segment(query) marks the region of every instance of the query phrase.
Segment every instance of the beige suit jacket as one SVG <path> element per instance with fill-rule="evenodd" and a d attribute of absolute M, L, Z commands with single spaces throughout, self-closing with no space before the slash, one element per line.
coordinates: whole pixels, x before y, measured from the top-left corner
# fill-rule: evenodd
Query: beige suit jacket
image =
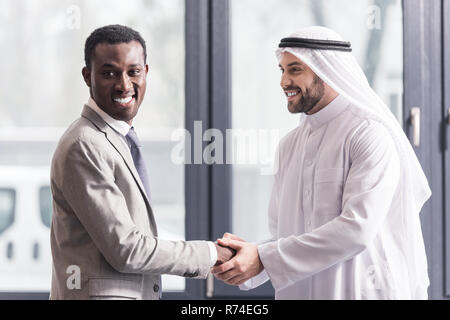
<path fill-rule="evenodd" d="M 123 143 L 119 134 L 106 124 L 104 120 L 88 106 L 84 106 L 82 116 L 69 127 L 62 137 L 54 154 L 51 170 L 51 186 L 53 198 L 53 212 L 51 230 L 51 245 L 53 258 L 51 299 L 159 299 L 161 289 L 160 274 L 169 274 L 195 278 L 205 278 L 210 270 L 211 258 L 207 241 L 171 241 L 158 239 L 155 218 L 129 151 Z"/>

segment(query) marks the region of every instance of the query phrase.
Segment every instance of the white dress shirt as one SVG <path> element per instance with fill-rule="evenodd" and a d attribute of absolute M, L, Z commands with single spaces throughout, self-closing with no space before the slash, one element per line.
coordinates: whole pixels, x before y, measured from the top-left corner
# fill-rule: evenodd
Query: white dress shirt
<path fill-rule="evenodd" d="M 400 204 L 399 182 L 400 162 L 393 140 L 383 125 L 366 117 L 361 111 L 340 96 L 319 112 L 305 117 L 301 125 L 292 131 L 281 141 L 278 152 L 279 167 L 276 174 L 269 207 L 269 226 L 274 240 L 258 244 L 258 251 L 265 271 L 241 285 L 241 289 L 247 290 L 255 287 L 270 279 L 276 291 L 276 299 L 394 299 L 427 298 L 427 288 L 423 288 L 412 297 L 404 257 L 396 228 L 403 222 L 395 218 Z"/>
<path fill-rule="evenodd" d="M 126 122 L 121 120 L 117 120 L 113 118 L 101 109 L 93 99 L 89 98 L 87 105 L 89 107 L 94 111 L 114 130 L 119 133 L 122 139 L 121 140 L 124 144 L 126 146 L 126 150 L 130 150 L 130 155 L 131 157 L 131 152 L 129 144 L 127 140 L 126 141 L 126 136 L 132 127 Z M 214 243 L 210 241 L 207 241 L 210 250 L 211 262 L 211 267 L 217 262 L 217 251 Z"/>

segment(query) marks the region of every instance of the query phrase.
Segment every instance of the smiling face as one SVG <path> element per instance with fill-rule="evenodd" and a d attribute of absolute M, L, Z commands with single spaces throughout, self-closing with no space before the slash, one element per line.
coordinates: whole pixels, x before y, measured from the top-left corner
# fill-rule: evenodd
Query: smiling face
<path fill-rule="evenodd" d="M 284 91 L 288 100 L 288 110 L 292 113 L 301 113 L 312 114 L 320 110 L 330 102 L 330 94 L 332 89 L 328 86 L 305 64 L 291 53 L 284 52 L 279 63 L 279 66 L 282 72 L 282 75 L 280 84 Z"/>
<path fill-rule="evenodd" d="M 137 41 L 132 41 L 125 43 L 111 44 L 104 42 L 98 44 L 95 48 L 91 62 L 91 68 L 84 67 L 82 71 L 83 76 L 86 83 L 90 89 L 91 96 L 98 106 L 109 115 L 115 119 L 124 121 L 131 125 L 133 119 L 136 115 L 145 95 L 146 85 L 146 76 L 148 72 L 148 66 L 145 62 L 144 55 L 144 50 L 141 44 Z"/>

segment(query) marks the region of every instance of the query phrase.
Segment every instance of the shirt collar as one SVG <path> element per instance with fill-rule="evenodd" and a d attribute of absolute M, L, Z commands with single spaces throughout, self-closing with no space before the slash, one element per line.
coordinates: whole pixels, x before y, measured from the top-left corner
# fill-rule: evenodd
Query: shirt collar
<path fill-rule="evenodd" d="M 339 95 L 331 102 L 326 106 L 319 111 L 311 115 L 307 115 L 306 119 L 310 124 L 313 130 L 318 128 L 335 118 L 339 115 L 348 107 L 349 103 L 342 95 Z"/>
<path fill-rule="evenodd" d="M 101 109 L 94 100 L 90 97 L 88 101 L 87 106 L 89 107 L 95 112 L 113 129 L 123 136 L 126 136 L 131 128 L 131 126 L 127 123 L 126 122 L 121 120 L 117 120 L 113 118 Z"/>

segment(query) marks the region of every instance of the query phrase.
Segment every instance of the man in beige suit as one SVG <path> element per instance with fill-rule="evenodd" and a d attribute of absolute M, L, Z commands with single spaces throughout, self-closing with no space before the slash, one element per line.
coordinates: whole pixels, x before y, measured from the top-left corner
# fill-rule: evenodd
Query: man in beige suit
<path fill-rule="evenodd" d="M 147 69 L 145 42 L 137 32 L 124 26 L 114 25 L 97 29 L 87 39 L 85 49 L 86 66 L 81 70 L 85 81 L 90 90 L 90 99 L 84 107 L 80 118 L 69 127 L 60 140 L 53 158 L 51 173 L 51 183 L 54 207 L 51 229 L 51 241 L 53 264 L 51 299 L 159 299 L 161 290 L 160 274 L 170 274 L 193 278 L 205 278 L 213 265 L 222 263 L 231 257 L 232 251 L 207 241 L 170 241 L 158 238 L 157 228 L 149 199 L 149 190 L 146 172 L 137 138 L 132 123 L 145 94 Z"/>

